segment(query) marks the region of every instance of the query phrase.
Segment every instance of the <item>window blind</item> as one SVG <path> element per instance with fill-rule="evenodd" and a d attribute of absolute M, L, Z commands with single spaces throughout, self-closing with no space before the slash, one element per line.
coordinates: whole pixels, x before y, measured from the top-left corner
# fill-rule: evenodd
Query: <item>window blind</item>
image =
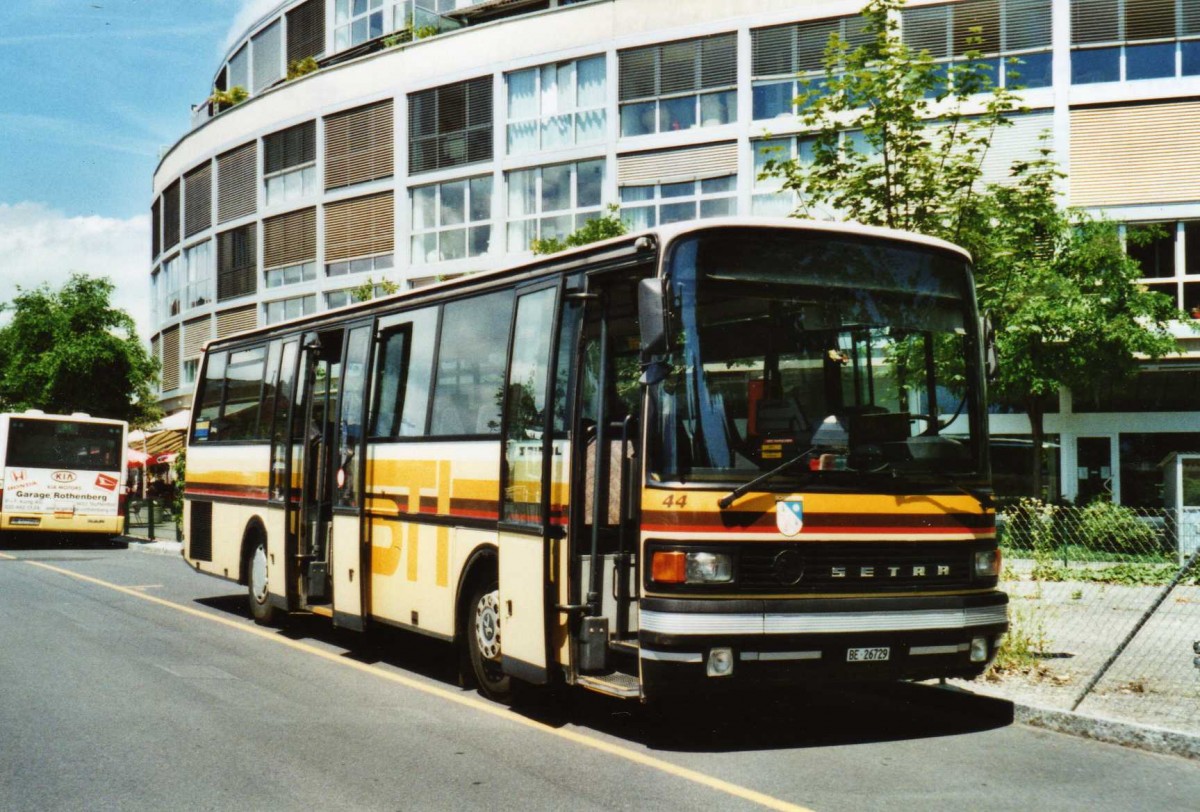
<path fill-rule="evenodd" d="M 268 175 L 293 167 L 313 162 L 316 157 L 316 130 L 315 121 L 309 121 L 266 136 L 263 141 L 264 155 L 264 173 Z"/>
<path fill-rule="evenodd" d="M 152 258 L 157 257 L 161 252 L 161 198 L 157 198 L 152 204 L 151 210 L 152 218 Z"/>
<path fill-rule="evenodd" d="M 217 198 L 218 222 L 222 223 L 254 213 L 257 208 L 257 142 L 251 142 L 217 157 L 217 175 L 218 191 Z"/>
<path fill-rule="evenodd" d="M 180 182 L 176 180 L 166 188 L 162 196 L 163 204 L 162 210 L 163 224 L 163 249 L 168 250 L 178 244 L 180 237 Z"/>
<path fill-rule="evenodd" d="M 316 208 L 309 208 L 266 219 L 263 223 L 263 269 L 299 264 L 316 260 Z"/>
<path fill-rule="evenodd" d="M 324 3 L 319 0 L 309 0 L 286 13 L 287 57 L 288 63 L 310 57 L 316 57 L 324 52 L 325 28 L 325 12 Z"/>
<path fill-rule="evenodd" d="M 253 62 L 253 92 L 257 93 L 270 87 L 284 77 L 282 34 L 282 22 L 276 21 L 251 39 Z"/>
<path fill-rule="evenodd" d="M 409 172 L 413 173 L 492 160 L 492 127 L 493 123 L 492 80 L 489 76 L 409 94 Z"/>
<path fill-rule="evenodd" d="M 684 149 L 660 150 L 622 155 L 618 157 L 618 184 L 622 186 L 680 182 L 732 175 L 736 175 L 738 170 L 738 155 L 736 142 L 700 146 Z"/>
<path fill-rule="evenodd" d="M 631 49 L 619 52 L 619 91 L 620 101 L 736 86 L 736 34 L 729 33 Z"/>
<path fill-rule="evenodd" d="M 190 237 L 212 226 L 211 185 L 211 163 L 207 162 L 184 175 L 184 228 L 186 237 Z"/>
<path fill-rule="evenodd" d="M 1052 34 L 1052 15 L 1051 0 L 1008 0 L 1005 4 L 1004 50 L 1018 50 L 1050 47 Z"/>
<path fill-rule="evenodd" d="M 802 72 L 820 71 L 824 68 L 825 52 L 831 35 L 837 33 L 852 51 L 871 40 L 864 30 L 865 20 L 860 16 L 833 19 L 809 21 L 753 30 L 751 34 L 752 50 L 752 72 L 754 77 L 792 75 Z"/>
<path fill-rule="evenodd" d="M 224 338 L 239 332 L 254 329 L 257 325 L 257 309 L 255 305 L 250 305 L 220 312 L 216 316 L 216 339 Z"/>
<path fill-rule="evenodd" d="M 230 59 L 228 65 L 228 89 L 240 86 L 248 91 L 250 87 L 249 62 L 249 46 L 242 46 Z"/>
<path fill-rule="evenodd" d="M 333 262 L 369 255 L 389 253 L 394 250 L 394 201 L 392 191 L 328 204 L 325 207 L 325 262 Z"/>
<path fill-rule="evenodd" d="M 998 53 L 1001 49 L 1001 27 L 1000 0 L 967 0 L 950 7 L 953 30 L 953 47 L 955 56 L 970 50 L 976 50 L 989 54 Z"/>
<path fill-rule="evenodd" d="M 180 383 L 180 331 L 178 326 L 174 326 L 162 332 L 162 385 L 163 391 L 171 391 L 178 388 Z"/>
<path fill-rule="evenodd" d="M 392 176 L 394 169 L 393 101 L 389 99 L 384 101 L 325 117 L 325 185 L 328 190 Z"/>
<path fill-rule="evenodd" d="M 257 291 L 255 223 L 219 233 L 217 240 L 218 265 L 217 284 L 217 300 L 222 301 L 253 294 Z"/>
<path fill-rule="evenodd" d="M 201 353 L 205 343 L 212 339 L 212 321 L 210 317 L 206 316 L 201 318 L 190 320 L 183 324 L 182 355 L 183 359 L 190 359 L 198 357 Z"/>
<path fill-rule="evenodd" d="M 1071 0 L 1071 44 L 1076 45 L 1117 41 L 1120 37 L 1118 14 L 1118 0 Z"/>

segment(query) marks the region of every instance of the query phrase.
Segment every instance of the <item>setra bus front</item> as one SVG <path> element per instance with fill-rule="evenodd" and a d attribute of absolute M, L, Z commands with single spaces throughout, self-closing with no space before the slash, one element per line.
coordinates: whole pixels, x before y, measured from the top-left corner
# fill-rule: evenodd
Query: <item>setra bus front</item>
<path fill-rule="evenodd" d="M 804 229 L 721 228 L 687 234 L 665 245 L 661 278 L 642 282 L 640 313 L 645 393 L 644 484 L 641 492 L 638 654 L 643 695 L 652 696 L 691 685 L 697 688 L 805 681 L 911 679 L 979 675 L 990 661 L 1007 627 L 1007 596 L 997 589 L 1000 565 L 988 472 L 983 345 L 968 255 L 947 243 L 872 229 L 810 226 Z"/>

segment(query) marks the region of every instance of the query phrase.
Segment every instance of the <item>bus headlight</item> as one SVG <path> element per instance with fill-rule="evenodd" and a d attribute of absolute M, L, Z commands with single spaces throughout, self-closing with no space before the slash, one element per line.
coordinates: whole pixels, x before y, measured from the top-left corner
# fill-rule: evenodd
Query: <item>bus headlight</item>
<path fill-rule="evenodd" d="M 974 572 L 975 576 L 981 578 L 998 577 L 1001 569 L 1001 552 L 997 549 L 977 551 L 974 556 Z"/>
<path fill-rule="evenodd" d="M 674 551 L 655 551 L 652 556 L 651 571 L 652 580 L 659 583 L 694 584 L 727 583 L 732 581 L 732 558 L 729 554 L 700 551 L 692 552 Z"/>

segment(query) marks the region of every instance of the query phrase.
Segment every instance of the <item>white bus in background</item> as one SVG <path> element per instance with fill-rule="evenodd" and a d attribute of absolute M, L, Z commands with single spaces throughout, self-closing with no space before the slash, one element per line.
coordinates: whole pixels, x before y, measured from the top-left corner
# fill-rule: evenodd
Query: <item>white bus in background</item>
<path fill-rule="evenodd" d="M 39 410 L 0 414 L 0 460 L 3 464 L 3 489 L 0 493 L 0 532 L 114 535 L 124 533 L 124 518 L 127 424 L 123 421 L 91 417 L 83 412 L 66 415 L 47 414 Z"/>

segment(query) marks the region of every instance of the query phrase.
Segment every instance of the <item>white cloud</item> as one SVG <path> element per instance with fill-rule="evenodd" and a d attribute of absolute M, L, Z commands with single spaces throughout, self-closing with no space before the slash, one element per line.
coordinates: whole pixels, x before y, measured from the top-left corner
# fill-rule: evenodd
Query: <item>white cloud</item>
<path fill-rule="evenodd" d="M 16 294 L 18 286 L 27 290 L 45 283 L 56 289 L 73 273 L 109 277 L 115 285 L 113 304 L 129 313 L 137 323 L 139 335 L 145 340 L 150 334 L 149 309 L 149 216 L 141 215 L 124 220 L 99 216 L 70 217 L 41 203 L 24 202 L 13 205 L 0 203 L 0 302 L 9 303 Z"/>
<path fill-rule="evenodd" d="M 281 0 L 242 0 L 239 9 L 235 14 L 231 25 L 224 39 L 222 47 L 222 54 L 247 32 L 248 28 L 264 16 L 282 5 Z"/>

